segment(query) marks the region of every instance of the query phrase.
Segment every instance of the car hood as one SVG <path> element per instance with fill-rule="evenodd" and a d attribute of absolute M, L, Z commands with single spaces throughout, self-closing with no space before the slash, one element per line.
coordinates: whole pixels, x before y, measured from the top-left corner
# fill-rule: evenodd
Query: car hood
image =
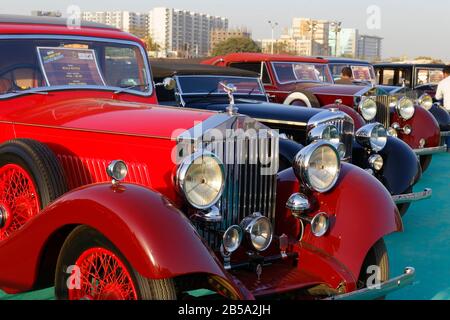
<path fill-rule="evenodd" d="M 216 114 L 212 112 L 197 110 L 180 110 L 180 108 L 163 107 L 159 106 L 136 103 L 125 102 L 107 99 L 71 99 L 65 101 L 20 108 L 7 116 L 7 120 L 17 124 L 32 125 L 50 127 L 61 127 L 67 129 L 102 132 L 131 135 L 171 138 L 176 130 L 184 131 L 193 127 L 199 122 L 201 122 Z"/>
<path fill-rule="evenodd" d="M 361 86 L 357 85 L 340 85 L 336 84 L 316 83 L 300 82 L 302 83 L 296 83 L 285 85 L 286 87 L 283 88 L 283 90 L 287 89 L 289 91 L 306 90 L 310 92 L 315 94 L 328 95 L 342 95 L 353 96 L 357 94 L 357 93 L 361 91 Z"/>
<path fill-rule="evenodd" d="M 317 114 L 324 111 L 321 109 L 317 109 L 302 107 L 297 107 L 259 101 L 241 99 L 237 99 L 235 106 L 240 114 L 246 115 L 256 119 L 262 122 L 279 121 L 290 123 L 293 125 L 302 125 L 306 126 L 309 120 Z M 216 111 L 225 111 L 229 104 L 225 103 L 215 103 L 211 101 L 207 103 L 187 104 L 187 107 L 192 108 L 204 109 Z"/>

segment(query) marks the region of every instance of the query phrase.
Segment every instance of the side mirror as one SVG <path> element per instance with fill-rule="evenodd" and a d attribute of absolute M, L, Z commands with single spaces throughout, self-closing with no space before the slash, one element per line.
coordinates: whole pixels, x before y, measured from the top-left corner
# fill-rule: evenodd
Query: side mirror
<path fill-rule="evenodd" d="M 169 77 L 164 79 L 162 84 L 163 86 L 166 90 L 171 91 L 175 89 L 176 87 L 176 82 L 174 78 Z"/>

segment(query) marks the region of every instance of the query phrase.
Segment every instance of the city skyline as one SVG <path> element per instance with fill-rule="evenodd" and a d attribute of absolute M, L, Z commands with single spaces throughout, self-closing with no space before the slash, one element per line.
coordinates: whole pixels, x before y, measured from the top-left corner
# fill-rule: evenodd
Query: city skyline
<path fill-rule="evenodd" d="M 291 26 L 293 17 L 310 17 L 314 19 L 323 19 L 343 22 L 343 28 L 357 28 L 361 34 L 375 35 L 384 38 L 383 47 L 383 58 L 406 56 L 413 58 L 420 56 L 430 56 L 450 62 L 450 44 L 442 43 L 448 29 L 445 12 L 450 12 L 450 4 L 435 1 L 439 6 L 441 10 L 435 10 L 436 6 L 424 6 L 417 0 L 407 2 L 380 0 L 367 1 L 363 0 L 357 2 L 347 0 L 343 0 L 338 3 L 330 0 L 323 0 L 312 5 L 305 1 L 296 1 L 278 0 L 276 6 L 269 0 L 240 2 L 235 0 L 230 0 L 225 3 L 215 0 L 205 1 L 193 0 L 188 3 L 180 0 L 154 1 L 150 0 L 144 2 L 135 0 L 126 1 L 108 0 L 108 10 L 123 10 L 139 12 L 147 12 L 153 8 L 162 6 L 184 10 L 190 10 L 216 16 L 222 16 L 230 19 L 230 27 L 239 27 L 244 26 L 249 28 L 255 39 L 265 39 L 270 38 L 271 29 L 268 20 L 276 21 L 280 24 L 275 33 L 276 37 L 280 36 L 287 27 Z M 8 4 L 8 9 L 0 9 L 0 13 L 25 14 L 30 14 L 31 10 L 58 10 L 65 14 L 66 8 L 71 5 L 78 5 L 82 11 L 105 11 L 104 4 L 85 0 L 71 1 L 62 0 L 57 3 L 49 0 L 32 1 L 28 0 L 22 0 L 17 2 Z M 366 22 L 374 17 L 374 12 L 367 9 L 374 5 L 380 10 L 379 15 L 380 19 L 374 26 L 380 29 L 369 29 Z"/>

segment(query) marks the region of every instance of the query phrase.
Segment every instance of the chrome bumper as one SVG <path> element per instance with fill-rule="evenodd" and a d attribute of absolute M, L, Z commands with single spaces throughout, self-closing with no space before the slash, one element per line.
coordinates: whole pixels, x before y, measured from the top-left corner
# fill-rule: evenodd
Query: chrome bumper
<path fill-rule="evenodd" d="M 374 300 L 386 296 L 391 293 L 405 287 L 413 284 L 415 279 L 415 269 L 411 267 L 406 267 L 403 275 L 402 275 L 387 281 L 383 283 L 377 288 L 366 288 L 356 291 L 345 294 L 339 295 L 326 299 L 327 300 Z"/>
<path fill-rule="evenodd" d="M 396 205 L 420 201 L 423 200 L 430 199 L 432 196 L 432 189 L 428 188 L 422 192 L 406 194 L 398 195 L 393 196 L 392 198 Z"/>
<path fill-rule="evenodd" d="M 430 155 L 447 152 L 447 145 L 443 145 L 443 146 L 428 148 L 418 149 L 414 149 L 414 152 L 417 156 Z"/>

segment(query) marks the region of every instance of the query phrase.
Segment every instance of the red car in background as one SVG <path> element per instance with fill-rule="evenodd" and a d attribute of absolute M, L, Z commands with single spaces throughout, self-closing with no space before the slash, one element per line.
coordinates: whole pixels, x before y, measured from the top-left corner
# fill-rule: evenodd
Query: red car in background
<path fill-rule="evenodd" d="M 205 289 L 218 296 L 231 299 L 280 298 L 378 298 L 413 282 L 414 270 L 408 267 L 400 277 L 389 279 L 389 261 L 383 237 L 402 230 L 401 218 L 388 192 L 374 177 L 353 165 L 341 163 L 336 149 L 321 140 L 295 153 L 293 167 L 277 173 L 280 146 L 278 134 L 255 120 L 239 114 L 232 108 L 226 113 L 158 106 L 147 56 L 142 42 L 129 34 L 104 25 L 86 23 L 75 29 L 67 29 L 65 19 L 0 16 L 0 288 L 10 294 L 55 286 L 56 298 L 73 300 L 136 299 L 190 299 L 192 290 Z M 367 288 L 374 265 L 379 272 L 377 289 Z M 226 138 L 231 132 L 252 132 L 241 140 Z"/>
<path fill-rule="evenodd" d="M 211 58 L 201 63 L 221 66 L 238 68 L 258 72 L 270 97 L 273 102 L 299 106 L 337 108 L 349 114 L 354 120 L 356 130 L 366 123 L 375 122 L 382 123 L 389 131 L 391 135 L 396 136 L 407 143 L 420 156 L 422 169 L 426 170 L 431 162 L 432 155 L 437 153 L 446 152 L 446 146 L 441 146 L 441 138 L 439 125 L 433 116 L 426 110 L 415 105 L 415 101 L 405 96 L 390 95 L 382 89 L 374 86 L 366 87 L 355 85 L 335 85 L 333 78 L 328 67 L 328 61 L 324 59 L 292 56 L 288 55 L 276 55 L 253 53 L 237 53 Z"/>

